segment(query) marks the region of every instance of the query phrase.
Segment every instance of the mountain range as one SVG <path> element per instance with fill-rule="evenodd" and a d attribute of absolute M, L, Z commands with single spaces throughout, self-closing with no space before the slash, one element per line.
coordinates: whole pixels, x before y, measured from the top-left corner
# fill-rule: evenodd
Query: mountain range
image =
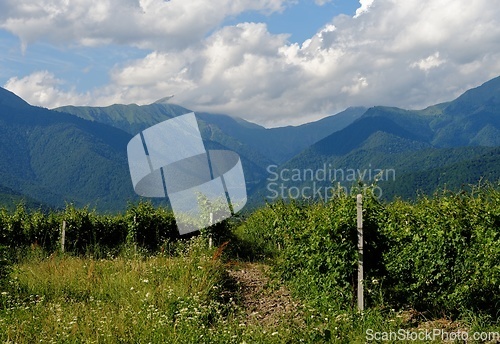
<path fill-rule="evenodd" d="M 302 190 L 314 183 L 324 187 L 332 186 L 332 178 L 290 178 L 292 171 L 320 171 L 324 169 L 339 172 L 334 181 L 346 186 L 354 184 L 360 178 L 369 183 L 373 181 L 375 172 L 391 171 L 390 178 L 383 178 L 377 182 L 386 199 L 398 196 L 407 198 L 414 197 L 418 192 L 431 193 L 439 186 L 457 188 L 464 184 L 475 183 L 482 178 L 494 181 L 500 180 L 500 76 L 446 103 L 438 104 L 422 110 L 408 110 L 392 107 L 355 107 L 317 121 L 298 126 L 268 128 L 237 118 L 222 114 L 196 113 L 205 148 L 229 149 L 239 154 L 242 160 L 249 197 L 249 204 L 254 206 L 273 199 L 274 193 L 269 187 L 271 181 L 289 191 Z M 128 169 L 126 147 L 129 140 L 142 130 L 163 121 L 192 111 L 181 106 L 162 101 L 147 105 L 117 104 L 106 107 L 86 107 L 66 106 L 51 110 L 31 105 L 7 90 L 0 88 L 0 203 L 5 204 L 23 200 L 32 206 L 63 207 L 66 202 L 95 207 L 100 211 L 119 211 L 124 209 L 129 201 L 135 201 L 139 198 L 134 194 Z M 355 179 L 351 171 L 359 172 Z"/>
<path fill-rule="evenodd" d="M 317 169 L 326 164 L 337 169 L 386 170 L 394 170 L 396 176 L 390 180 L 381 180 L 379 184 L 389 198 L 399 196 L 407 198 L 414 197 L 418 192 L 431 193 L 439 186 L 457 189 L 464 184 L 477 183 L 481 178 L 495 182 L 500 179 L 500 94 L 500 76 L 476 88 L 469 90 L 453 101 L 432 106 L 422 110 L 407 110 L 391 107 L 371 107 L 357 120 L 347 127 L 320 140 L 306 149 L 284 164 L 282 168 L 308 168 Z"/>
<path fill-rule="evenodd" d="M 0 185 L 3 196 L 21 194 L 29 197 L 35 202 L 53 207 L 62 207 L 67 202 L 73 202 L 79 206 L 91 203 L 101 209 L 117 210 L 116 199 L 124 199 L 134 195 L 131 184 L 123 182 L 129 178 L 126 156 L 126 146 L 132 135 L 121 130 L 96 122 L 84 120 L 74 116 L 30 105 L 7 90 L 0 88 Z"/>

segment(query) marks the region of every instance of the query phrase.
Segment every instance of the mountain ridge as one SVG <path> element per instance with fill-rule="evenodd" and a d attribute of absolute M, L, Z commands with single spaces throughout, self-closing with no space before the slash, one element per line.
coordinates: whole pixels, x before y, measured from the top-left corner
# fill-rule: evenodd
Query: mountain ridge
<path fill-rule="evenodd" d="M 488 155 L 491 150 L 500 145 L 500 76 L 464 93 L 455 100 L 434 105 L 422 110 L 404 110 L 396 107 L 376 106 L 367 109 L 362 116 L 345 128 L 331 134 L 308 147 L 291 159 L 280 165 L 278 169 L 320 169 L 325 165 L 341 169 L 374 167 L 380 169 L 396 169 L 399 175 L 413 175 L 420 174 L 419 181 L 427 169 L 432 175 L 447 168 L 460 169 L 464 176 L 453 173 L 453 184 L 458 185 L 461 181 L 479 180 L 482 176 L 478 174 L 478 169 L 467 168 L 467 162 L 484 166 L 484 175 L 497 181 L 500 177 L 500 173 L 488 170 L 497 165 L 494 159 L 500 159 L 497 154 L 481 165 L 482 158 Z M 409 183 L 418 183 L 417 178 L 409 178 L 394 182 L 395 186 L 387 189 L 392 192 L 403 189 L 400 184 Z M 441 181 L 428 178 L 426 192 L 436 187 Z M 285 188 L 304 188 L 306 184 L 285 182 Z M 415 184 L 407 187 L 415 191 L 420 186 Z M 462 105 L 465 101 L 470 112 L 463 110 Z M 260 194 L 265 193 L 265 184 L 260 186 Z M 436 158 L 427 160 L 428 153 Z M 329 182 L 320 184 L 325 187 L 330 186 Z M 410 194 L 405 190 L 405 197 Z M 476 100 L 475 94 L 480 94 Z"/>
<path fill-rule="evenodd" d="M 222 133 L 224 137 L 219 136 L 214 140 L 239 153 L 239 146 L 234 144 L 227 146 L 227 142 L 240 142 L 250 154 L 255 157 L 254 163 L 263 167 L 269 163 L 281 163 L 292 157 L 311 144 L 321 139 L 331 133 L 344 128 L 362 115 L 366 109 L 361 107 L 347 109 L 335 115 L 330 116 L 317 121 L 298 126 L 277 128 L 265 128 L 257 124 L 249 122 L 239 118 L 223 114 L 214 114 L 203 112 L 196 112 L 203 139 L 215 139 L 210 135 L 215 131 Z M 168 103 L 154 103 L 147 105 L 129 105 L 117 104 L 106 107 L 85 107 L 67 106 L 53 109 L 57 111 L 69 113 L 79 117 L 111 125 L 135 135 L 146 128 L 163 121 L 192 111 L 181 106 Z M 266 162 L 263 166 L 261 162 Z"/>
<path fill-rule="evenodd" d="M 427 183 L 427 192 L 440 183 L 447 174 L 455 185 L 486 176 L 494 179 L 500 176 L 494 170 L 500 157 L 496 150 L 500 145 L 500 76 L 464 93 L 454 100 L 430 106 L 421 110 L 409 110 L 384 106 L 349 108 L 335 115 L 298 126 L 267 128 L 238 118 L 220 114 L 196 113 L 199 126 L 206 149 L 230 149 L 239 154 L 242 160 L 249 196 L 249 203 L 256 202 L 265 195 L 270 165 L 280 169 L 322 168 L 326 164 L 338 168 L 367 169 L 394 169 L 401 178 L 390 185 L 383 181 L 384 187 L 390 192 L 408 195 L 408 190 L 416 191 L 421 183 Z M 117 104 L 106 107 L 64 107 L 53 110 L 32 106 L 11 92 L 0 88 L 0 190 L 5 194 L 25 195 L 38 202 L 57 207 L 69 201 L 81 205 L 98 204 L 99 209 L 114 211 L 124 208 L 128 200 L 137 200 L 132 188 L 127 162 L 126 145 L 132 136 L 150 126 L 165 120 L 191 111 L 178 105 L 163 102 L 147 105 Z M 453 173 L 446 174 L 446 169 L 454 169 Z"/>
<path fill-rule="evenodd" d="M 0 102 L 0 185 L 15 192 L 23 194 L 51 207 L 62 207 L 68 201 L 80 205 L 92 204 L 102 210 L 116 210 L 124 208 L 124 204 L 120 204 L 115 199 L 136 198 L 131 185 L 123 183 L 129 177 L 127 169 L 126 146 L 132 135 L 101 123 L 92 122 L 67 114 L 29 105 L 14 98 L 6 92 L 2 92 L 4 100 L 7 93 L 7 101 Z"/>

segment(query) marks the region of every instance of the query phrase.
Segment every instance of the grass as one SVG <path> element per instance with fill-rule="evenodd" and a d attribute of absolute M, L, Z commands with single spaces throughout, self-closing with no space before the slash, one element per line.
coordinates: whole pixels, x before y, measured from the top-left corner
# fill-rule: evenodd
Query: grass
<path fill-rule="evenodd" d="M 238 297 L 228 280 L 227 268 L 216 249 L 209 250 L 201 239 L 195 239 L 176 257 L 127 253 L 114 258 L 102 259 L 56 254 L 48 256 L 37 250 L 31 251 L 15 266 L 8 282 L 8 287 L 0 295 L 0 341 L 8 343 L 33 343 L 37 342 L 54 343 L 223 343 L 275 343 L 333 341 L 362 338 L 362 331 L 351 326 L 362 323 L 348 315 L 340 315 L 333 319 L 322 318 L 314 309 L 303 307 L 303 326 L 296 327 L 297 319 L 283 318 L 279 324 L 263 325 L 246 321 L 244 313 L 238 302 Z"/>
<path fill-rule="evenodd" d="M 208 335 L 211 329 L 224 319 L 230 317 L 234 304 L 224 295 L 225 269 L 220 260 L 199 252 L 199 245 L 192 244 L 185 253 L 177 257 L 151 256 L 120 257 L 112 259 L 97 259 L 58 255 L 30 258 L 14 267 L 14 271 L 11 275 L 9 291 L 2 293 L 1 302 L 4 307 L 0 312 L 0 341 L 24 343 L 43 342 L 174 342 L 181 338 L 186 342 Z"/>
<path fill-rule="evenodd" d="M 367 330 L 380 331 L 415 330 L 420 328 L 426 323 L 424 318 L 408 317 L 408 313 L 380 308 L 369 309 L 364 313 L 333 311 L 318 311 L 304 303 L 296 314 L 301 314 L 301 321 L 285 316 L 277 323 L 264 325 L 247 321 L 234 287 L 227 271 L 232 265 L 224 262 L 220 249 L 209 249 L 203 238 L 194 238 L 173 256 L 135 253 L 133 249 L 123 251 L 119 256 L 99 259 L 88 256 L 75 256 L 59 254 L 46 255 L 40 249 L 32 249 L 14 266 L 6 287 L 0 289 L 0 341 L 7 343 L 253 343 L 319 343 L 323 342 L 342 343 L 366 343 Z M 476 330 L 495 330 L 491 321 L 471 316 L 470 321 L 453 325 Z M 279 280 L 274 280 L 268 291 L 280 284 Z"/>

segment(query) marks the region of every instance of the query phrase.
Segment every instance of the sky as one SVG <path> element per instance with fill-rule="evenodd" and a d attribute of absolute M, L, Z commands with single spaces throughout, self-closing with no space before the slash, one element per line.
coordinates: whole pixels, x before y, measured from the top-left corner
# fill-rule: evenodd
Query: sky
<path fill-rule="evenodd" d="M 3 0 L 0 4 L 0 85 L 20 96 L 31 104 L 51 108 L 67 105 L 107 106 L 113 104 L 148 104 L 166 96 L 175 95 L 170 101 L 192 110 L 232 115 L 269 127 L 301 124 L 340 112 L 348 107 L 381 105 L 417 109 L 456 98 L 467 89 L 475 87 L 500 74 L 500 5 L 490 0 L 249 0 Z"/>

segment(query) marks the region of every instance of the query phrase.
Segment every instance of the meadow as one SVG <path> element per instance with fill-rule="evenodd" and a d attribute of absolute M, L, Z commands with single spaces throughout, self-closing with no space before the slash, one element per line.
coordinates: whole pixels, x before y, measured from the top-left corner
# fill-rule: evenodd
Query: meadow
<path fill-rule="evenodd" d="M 460 342 L 497 343 L 500 338 L 500 187 L 490 184 L 479 184 L 457 193 L 441 190 L 431 197 L 421 197 L 413 202 L 399 200 L 380 202 L 374 198 L 365 198 L 363 206 L 365 241 L 365 311 L 359 312 L 356 306 L 357 238 L 355 196 L 340 195 L 325 202 L 275 202 L 246 215 L 219 223 L 190 238 L 179 238 L 172 213 L 146 202 L 131 204 L 123 214 L 103 215 L 87 208 L 78 209 L 70 205 L 59 211 L 29 210 L 21 204 L 13 211 L 0 209 L 0 341 L 15 343 L 51 342 L 56 343 L 308 343 L 423 342 Z M 61 229 L 65 222 L 65 250 L 61 253 Z M 209 248 L 208 237 L 213 237 L 214 246 Z M 423 336 L 435 332 L 435 337 Z"/>

